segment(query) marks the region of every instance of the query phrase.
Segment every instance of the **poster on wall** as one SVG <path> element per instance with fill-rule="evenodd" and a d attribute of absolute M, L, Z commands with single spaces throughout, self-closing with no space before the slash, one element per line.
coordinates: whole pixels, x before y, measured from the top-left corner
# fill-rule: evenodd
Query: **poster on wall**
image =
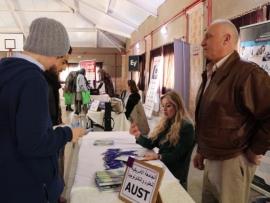
<path fill-rule="evenodd" d="M 240 40 L 241 38 L 240 47 L 240 56 L 245 59 L 256 63 L 262 68 L 270 74 L 270 21 L 266 21 L 266 22 L 254 24 L 249 26 L 240 27 Z M 257 167 L 254 178 L 252 184 L 252 188 L 267 196 L 270 196 L 270 151 L 268 151 L 261 160 L 261 164 Z"/>
<path fill-rule="evenodd" d="M 86 79 L 90 82 L 90 87 L 95 88 L 95 83 L 94 83 L 96 79 L 96 61 L 94 60 L 84 60 L 86 61 L 81 61 L 79 62 L 80 68 L 84 68 L 86 70 L 86 74 L 85 75 Z"/>
<path fill-rule="evenodd" d="M 155 100 L 159 85 L 159 81 L 162 65 L 162 57 L 160 56 L 154 58 L 153 66 L 149 85 L 147 92 L 145 103 L 144 107 L 146 115 L 149 118 L 151 118 L 153 109 L 154 107 Z"/>

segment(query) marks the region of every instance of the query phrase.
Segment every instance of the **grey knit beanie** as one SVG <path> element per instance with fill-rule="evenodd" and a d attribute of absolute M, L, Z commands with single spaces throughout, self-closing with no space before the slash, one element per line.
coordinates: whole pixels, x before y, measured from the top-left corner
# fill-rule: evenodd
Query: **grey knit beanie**
<path fill-rule="evenodd" d="M 29 35 L 23 48 L 27 51 L 37 54 L 48 56 L 64 56 L 68 53 L 70 46 L 69 38 L 66 30 L 64 26 L 59 22 L 53 19 L 49 19 L 44 17 L 40 18 L 38 18 L 33 21 L 30 26 L 29 31 Z"/>

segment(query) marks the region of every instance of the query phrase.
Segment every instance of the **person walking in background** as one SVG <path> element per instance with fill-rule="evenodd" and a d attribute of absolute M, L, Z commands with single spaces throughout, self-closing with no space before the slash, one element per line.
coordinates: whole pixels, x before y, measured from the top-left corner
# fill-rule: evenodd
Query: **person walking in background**
<path fill-rule="evenodd" d="M 76 98 L 77 104 L 76 102 L 78 112 L 80 116 L 84 116 L 86 115 L 88 111 L 87 104 L 82 104 L 82 91 L 86 91 L 88 90 L 86 85 L 85 74 L 85 69 L 80 69 L 79 73 L 77 77 L 76 84 Z M 81 105 L 83 105 L 83 111 L 81 114 Z"/>
<path fill-rule="evenodd" d="M 241 59 L 236 49 L 239 36 L 236 27 L 228 20 L 223 20 L 219 19 L 214 21 L 209 27 L 201 44 L 204 50 L 204 54 L 207 59 L 211 61 L 202 75 L 203 80 L 197 96 L 197 105 L 195 114 L 196 122 L 196 140 L 198 145 L 197 152 L 193 161 L 194 167 L 200 170 L 204 170 L 204 174 L 202 192 L 202 203 L 216 202 L 223 203 L 248 203 L 250 187 L 256 168 L 260 163 L 260 158 L 270 149 L 270 97 L 268 96 L 270 91 L 270 78 L 268 74 L 255 63 Z"/>
<path fill-rule="evenodd" d="M 1 202 L 10 203 L 16 202 L 39 203 L 51 202 L 54 203 L 58 200 L 63 190 L 63 184 L 59 174 L 58 159 L 58 153 L 67 142 L 71 142 L 76 143 L 86 130 L 82 128 L 59 127 L 54 130 L 51 122 L 49 111 L 49 94 L 48 85 L 44 77 L 44 71 L 53 66 L 58 66 L 59 60 L 63 56 L 67 55 L 70 46 L 67 32 L 64 26 L 59 22 L 55 20 L 46 18 L 37 18 L 31 23 L 28 36 L 22 54 L 15 52 L 14 57 L 1 59 L 0 64 L 0 139 L 0 172 L 0 196 Z"/>
<path fill-rule="evenodd" d="M 68 54 L 60 59 L 58 66 L 53 66 L 48 70 L 44 71 L 44 75 L 49 87 L 49 110 L 53 126 L 60 125 L 65 125 L 62 121 L 61 112 L 61 108 L 60 101 L 59 90 L 61 87 L 61 85 L 59 81 L 59 76 L 60 72 L 66 70 L 69 58 L 72 52 L 72 48 L 70 47 Z M 64 185 L 65 185 L 64 178 L 64 165 L 65 155 L 64 157 L 65 149 L 65 145 L 61 150 L 59 156 L 59 169 L 62 180 Z M 66 202 L 67 200 L 64 196 L 60 195 L 59 202 Z"/>
<path fill-rule="evenodd" d="M 68 93 L 68 94 L 73 93 L 73 98 L 75 93 L 76 95 L 76 90 L 74 93 L 73 90 L 73 84 L 74 80 L 73 80 L 76 75 L 76 72 L 75 71 L 71 71 L 67 77 L 65 83 L 63 94 Z M 71 107 L 71 103 L 70 105 L 66 105 L 66 111 L 74 111 Z"/>
<path fill-rule="evenodd" d="M 186 185 L 189 166 L 186 171 L 182 171 L 188 153 L 189 154 L 189 159 L 188 164 L 190 163 L 190 158 L 191 154 L 189 153 L 193 148 L 195 140 L 194 139 L 194 128 L 192 120 L 189 115 L 185 107 L 184 101 L 178 92 L 172 90 L 164 94 L 160 99 L 161 107 L 163 111 L 163 115 L 159 123 L 155 128 L 150 138 L 142 135 L 139 131 L 137 125 L 133 123 L 130 128 L 130 134 L 134 135 L 137 143 L 146 148 L 151 149 L 155 148 L 155 147 L 159 148 L 158 154 L 153 153 L 147 154 L 144 157 L 145 160 L 161 160 L 167 167 L 175 177 L 175 178 L 179 179 L 182 185 L 186 190 Z M 186 174 L 183 177 L 182 173 Z"/>
<path fill-rule="evenodd" d="M 95 82 L 100 82 L 100 84 L 98 88 L 99 90 L 103 84 L 105 85 L 105 89 L 106 93 L 107 94 L 111 97 L 115 96 L 114 95 L 114 87 L 112 82 L 111 77 L 105 70 L 101 69 L 99 69 L 98 72 L 100 78 L 101 79 Z"/>
<path fill-rule="evenodd" d="M 74 104 L 75 110 L 74 114 L 77 115 L 79 115 L 78 105 L 78 101 L 76 100 L 77 90 L 77 77 L 79 73 L 79 71 L 78 69 L 75 73 L 74 78 L 73 76 L 73 80 L 72 84 L 73 82 L 72 88 L 73 96 L 72 100 L 73 98 L 73 102 Z"/>
<path fill-rule="evenodd" d="M 126 97 L 122 100 L 125 102 L 125 107 L 126 109 L 125 114 L 127 119 L 131 121 L 131 123 L 135 122 L 137 126 L 139 131 L 144 135 L 149 135 L 147 134 L 151 131 L 150 130 L 146 116 L 144 109 L 140 100 L 141 98 L 139 92 L 139 90 L 134 80 L 128 80 L 127 85 L 128 83 L 128 89 L 129 89 L 125 96 Z"/>

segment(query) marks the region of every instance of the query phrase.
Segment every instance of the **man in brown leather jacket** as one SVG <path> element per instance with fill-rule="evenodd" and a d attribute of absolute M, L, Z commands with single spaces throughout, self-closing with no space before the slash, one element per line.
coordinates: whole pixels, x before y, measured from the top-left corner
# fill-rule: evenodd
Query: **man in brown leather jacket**
<path fill-rule="evenodd" d="M 225 203 L 244 203 L 248 202 L 250 186 L 256 169 L 256 165 L 260 165 L 260 159 L 270 147 L 270 78 L 268 74 L 255 63 L 243 60 L 235 50 L 238 42 L 238 33 L 234 25 L 229 20 L 216 20 L 209 27 L 201 44 L 204 50 L 205 57 L 211 61 L 202 75 L 203 81 L 197 96 L 196 119 L 196 138 L 198 146 L 197 153 L 193 159 L 194 167 L 200 170 L 204 170 L 204 176 L 202 192 L 202 203 L 212 203 L 216 202 Z"/>

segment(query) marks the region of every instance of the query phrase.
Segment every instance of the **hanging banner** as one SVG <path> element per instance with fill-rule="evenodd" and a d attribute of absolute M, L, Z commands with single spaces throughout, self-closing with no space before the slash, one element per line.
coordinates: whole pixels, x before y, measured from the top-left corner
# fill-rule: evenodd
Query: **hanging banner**
<path fill-rule="evenodd" d="M 90 84 L 89 84 L 94 90 L 95 88 L 96 72 L 96 61 L 94 60 L 84 60 L 86 61 L 81 61 L 79 62 L 80 68 L 82 68 L 86 70 L 86 72 L 85 76 L 87 80 L 88 80 Z"/>
<path fill-rule="evenodd" d="M 144 107 L 146 115 L 149 118 L 151 118 L 153 109 L 154 107 L 155 99 L 157 92 L 157 90 L 159 86 L 159 82 L 160 74 L 162 66 L 162 58 L 160 55 L 159 57 L 155 57 L 154 60 L 151 76 L 149 86 L 147 92 L 145 103 Z"/>
<path fill-rule="evenodd" d="M 250 26 L 240 27 L 240 37 L 241 41 L 240 46 L 240 56 L 245 59 L 256 63 L 262 68 L 270 74 L 270 21 L 266 21 L 266 22 L 254 24 Z M 267 196 L 270 196 L 270 150 L 265 155 L 261 160 L 261 164 L 257 168 L 252 184 L 252 188 Z"/>

